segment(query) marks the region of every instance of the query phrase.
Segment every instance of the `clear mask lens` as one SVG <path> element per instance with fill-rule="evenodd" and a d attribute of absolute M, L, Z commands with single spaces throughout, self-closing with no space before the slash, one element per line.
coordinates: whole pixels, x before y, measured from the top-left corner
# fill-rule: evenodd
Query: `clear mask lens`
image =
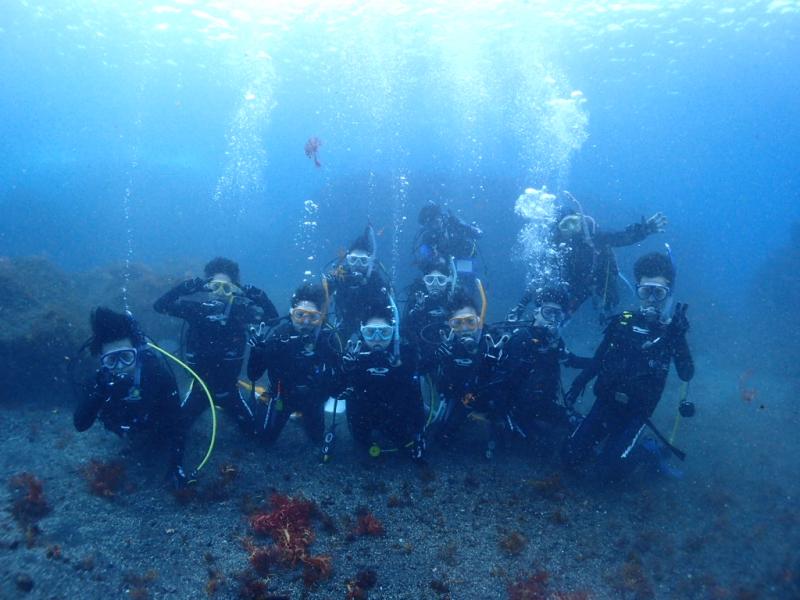
<path fill-rule="evenodd" d="M 472 332 L 477 330 L 480 324 L 480 317 L 469 315 L 471 316 L 455 317 L 451 318 L 448 323 L 453 331 L 457 333 L 462 332 Z"/>
<path fill-rule="evenodd" d="M 362 256 L 358 255 L 348 254 L 346 257 L 347 264 L 351 267 L 362 267 L 364 268 L 368 267 L 372 259 L 368 256 Z"/>
<path fill-rule="evenodd" d="M 214 293 L 220 295 L 229 296 L 233 295 L 234 291 L 234 287 L 232 283 L 227 282 L 218 280 L 213 280 L 208 284 L 210 290 Z"/>
<path fill-rule="evenodd" d="M 431 287 L 444 287 L 449 282 L 449 278 L 444 275 L 436 275 L 428 274 L 423 277 L 423 281 L 426 286 Z"/>
<path fill-rule="evenodd" d="M 133 348 L 124 348 L 109 352 L 101 356 L 100 361 L 103 367 L 112 370 L 126 368 L 134 365 L 137 359 L 137 351 Z"/>
<path fill-rule="evenodd" d="M 312 325 L 316 326 L 322 323 L 323 318 L 321 312 L 316 310 L 312 310 L 296 307 L 291 310 L 290 315 L 293 322 L 298 325 Z"/>
<path fill-rule="evenodd" d="M 647 284 L 645 285 L 639 285 L 636 289 L 638 298 L 641 300 L 647 300 L 660 302 L 666 299 L 670 291 L 669 287 L 657 284 Z"/>
<path fill-rule="evenodd" d="M 388 325 L 382 326 L 361 326 L 361 336 L 367 341 L 390 341 L 394 332 L 394 328 Z"/>

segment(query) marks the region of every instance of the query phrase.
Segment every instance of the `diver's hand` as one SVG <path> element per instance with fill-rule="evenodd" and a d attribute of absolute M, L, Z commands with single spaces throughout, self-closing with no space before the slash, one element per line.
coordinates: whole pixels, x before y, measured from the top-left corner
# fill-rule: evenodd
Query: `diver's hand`
<path fill-rule="evenodd" d="M 421 291 L 417 291 L 414 296 L 414 303 L 413 307 L 410 312 L 414 313 L 423 310 L 425 304 L 426 294 Z"/>
<path fill-rule="evenodd" d="M 252 325 L 249 327 L 248 334 L 248 344 L 252 347 L 263 345 L 267 338 L 268 328 L 264 322 L 260 322 L 257 327 Z"/>
<path fill-rule="evenodd" d="M 525 308 L 522 304 L 519 304 L 509 312 L 506 317 L 506 321 L 513 323 L 519 321 L 524 312 Z"/>
<path fill-rule="evenodd" d="M 686 314 L 688 310 L 688 304 L 677 303 L 675 310 L 669 325 L 669 329 L 672 336 L 679 337 L 685 335 L 688 331 L 690 326 Z"/>
<path fill-rule="evenodd" d="M 495 364 L 499 364 L 506 355 L 504 347 L 511 337 L 507 334 L 503 334 L 496 342 L 491 334 L 486 334 L 485 338 L 487 342 L 487 350 L 485 357 L 488 361 Z"/>
<path fill-rule="evenodd" d="M 664 231 L 668 222 L 667 218 L 661 211 L 651 216 L 644 224 L 647 234 L 660 233 Z"/>
<path fill-rule="evenodd" d="M 181 287 L 181 293 L 186 295 L 195 293 L 203 290 L 207 284 L 207 280 L 200 278 L 195 278 L 184 281 Z"/>
<path fill-rule="evenodd" d="M 347 345 L 347 347 L 342 357 L 343 362 L 345 367 L 352 367 L 356 364 L 362 345 L 361 340 L 350 340 Z"/>
<path fill-rule="evenodd" d="M 453 347 L 454 333 L 452 329 L 446 335 L 444 331 L 440 331 L 440 335 L 441 341 L 435 352 L 435 357 L 440 360 L 451 356 L 453 352 Z"/>
<path fill-rule="evenodd" d="M 584 386 L 574 382 L 567 392 L 564 395 L 564 403 L 567 408 L 573 408 L 579 396 L 583 395 Z"/>

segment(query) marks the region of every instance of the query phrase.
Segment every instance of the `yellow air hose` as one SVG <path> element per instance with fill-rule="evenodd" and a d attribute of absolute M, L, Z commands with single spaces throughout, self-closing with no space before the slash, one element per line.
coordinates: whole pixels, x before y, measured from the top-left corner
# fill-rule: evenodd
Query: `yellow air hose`
<path fill-rule="evenodd" d="M 476 284 L 478 288 L 481 297 L 482 303 L 480 318 L 480 324 L 482 328 L 485 324 L 485 318 L 488 304 L 486 294 L 484 288 L 480 279 L 476 278 Z"/>
<path fill-rule="evenodd" d="M 217 421 L 216 410 L 212 395 L 204 381 L 199 376 L 199 375 L 184 362 L 169 352 L 148 341 L 147 346 L 159 352 L 174 361 L 186 370 L 201 386 L 208 398 L 212 417 L 212 428 L 211 439 L 206 454 L 201 462 L 195 470 L 195 472 L 198 472 L 205 466 L 214 450 L 217 432 Z"/>
<path fill-rule="evenodd" d="M 676 415 L 672 431 L 669 440 L 670 444 L 674 443 L 678 430 L 681 420 L 681 415 L 679 410 Z M 679 396 L 679 401 L 678 405 L 684 401 L 685 401 L 688 395 L 688 382 L 682 382 L 680 387 Z"/>

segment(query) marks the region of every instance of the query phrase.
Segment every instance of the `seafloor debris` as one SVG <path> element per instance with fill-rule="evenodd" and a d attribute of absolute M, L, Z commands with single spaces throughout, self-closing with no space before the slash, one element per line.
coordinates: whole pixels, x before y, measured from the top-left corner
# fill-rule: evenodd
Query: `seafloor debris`
<path fill-rule="evenodd" d="M 375 570 L 371 569 L 365 569 L 358 572 L 355 577 L 347 582 L 346 587 L 346 600 L 366 600 L 368 597 L 368 591 L 375 587 L 377 580 L 377 574 Z"/>
<path fill-rule="evenodd" d="M 515 531 L 507 534 L 500 538 L 498 543 L 501 549 L 509 555 L 512 556 L 517 556 L 523 551 L 527 544 L 527 539 L 520 533 Z"/>
<path fill-rule="evenodd" d="M 90 462 L 81 469 L 81 473 L 86 480 L 89 486 L 89 491 L 94 495 L 110 499 L 116 496 L 124 483 L 125 477 L 125 467 L 123 463 L 119 461 L 104 462 L 93 458 Z"/>
<path fill-rule="evenodd" d="M 508 600 L 587 600 L 589 596 L 586 592 L 581 591 L 573 592 L 556 591 L 549 588 L 549 574 L 545 571 L 541 570 L 519 580 L 509 584 L 507 588 Z"/>

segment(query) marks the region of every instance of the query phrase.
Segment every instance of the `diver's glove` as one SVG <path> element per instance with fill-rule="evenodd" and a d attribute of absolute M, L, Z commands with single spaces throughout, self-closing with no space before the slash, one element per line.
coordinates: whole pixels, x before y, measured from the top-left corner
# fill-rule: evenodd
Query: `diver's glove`
<path fill-rule="evenodd" d="M 417 291 L 414 296 L 414 304 L 410 312 L 413 313 L 418 312 L 424 309 L 425 304 L 426 294 L 421 291 Z"/>
<path fill-rule="evenodd" d="M 568 391 L 564 395 L 564 403 L 567 408 L 573 408 L 579 396 L 583 394 L 585 387 L 585 383 L 579 382 L 577 378 L 570 387 Z"/>
<path fill-rule="evenodd" d="M 252 347 L 263 345 L 266 340 L 269 329 L 264 322 L 260 322 L 258 326 L 250 325 L 248 332 L 248 344 Z"/>
<path fill-rule="evenodd" d="M 506 321 L 511 322 L 515 322 L 519 321 L 523 314 L 525 310 L 525 306 L 520 303 L 509 312 L 506 317 Z"/>
<path fill-rule="evenodd" d="M 496 342 L 491 334 L 486 334 L 485 337 L 487 344 L 487 350 L 484 356 L 488 362 L 495 365 L 499 364 L 506 355 L 504 348 L 510 337 L 508 334 L 503 334 Z"/>
<path fill-rule="evenodd" d="M 666 217 L 662 212 L 658 212 L 645 221 L 643 216 L 642 220 L 642 224 L 645 230 L 648 235 L 656 233 L 660 233 L 664 231 L 668 222 Z"/>
<path fill-rule="evenodd" d="M 441 360 L 451 356 L 453 352 L 453 344 L 454 334 L 452 330 L 447 334 L 440 332 L 441 342 L 434 353 L 437 360 Z"/>
<path fill-rule="evenodd" d="M 345 369 L 349 369 L 354 368 L 358 360 L 358 356 L 361 349 L 361 340 L 350 340 L 345 351 L 342 356 L 343 365 Z"/>
<path fill-rule="evenodd" d="M 200 278 L 195 278 L 184 281 L 181 287 L 181 293 L 187 295 L 195 293 L 204 290 L 207 283 L 207 280 Z"/>
<path fill-rule="evenodd" d="M 668 327 L 671 335 L 674 337 L 680 337 L 685 335 L 689 329 L 689 322 L 686 316 L 688 309 L 688 304 L 677 303 L 674 313 Z"/>
<path fill-rule="evenodd" d="M 692 401 L 686 400 L 682 400 L 679 405 L 679 412 L 682 417 L 686 418 L 690 418 L 694 416 L 696 411 L 695 405 Z"/>

